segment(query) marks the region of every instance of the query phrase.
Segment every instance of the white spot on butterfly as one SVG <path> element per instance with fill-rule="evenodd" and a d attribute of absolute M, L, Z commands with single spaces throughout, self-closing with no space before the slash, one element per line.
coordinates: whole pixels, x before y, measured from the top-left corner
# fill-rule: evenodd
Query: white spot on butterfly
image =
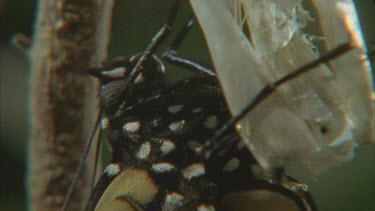
<path fill-rule="evenodd" d="M 203 108 L 200 107 L 195 109 L 191 112 L 194 113 L 198 113 L 203 111 Z"/>
<path fill-rule="evenodd" d="M 121 170 L 120 166 L 118 165 L 120 164 L 110 164 L 104 169 L 104 173 L 108 176 L 114 176 L 118 175 Z"/>
<path fill-rule="evenodd" d="M 157 163 L 152 165 L 152 170 L 158 173 L 161 173 L 170 171 L 174 169 L 174 165 L 170 163 L 166 162 L 161 162 L 163 163 Z"/>
<path fill-rule="evenodd" d="M 207 116 L 205 123 L 204 121 L 204 126 L 209 129 L 215 129 L 217 126 L 219 122 L 218 117 L 216 116 L 209 116 L 208 118 Z"/>
<path fill-rule="evenodd" d="M 101 120 L 101 128 L 103 129 L 107 129 L 109 126 L 110 125 L 108 117 L 104 116 Z"/>
<path fill-rule="evenodd" d="M 169 126 L 170 130 L 173 131 L 178 131 L 182 130 L 185 124 L 185 120 L 181 120 L 181 121 L 171 123 Z"/>
<path fill-rule="evenodd" d="M 140 122 L 138 121 L 134 121 L 136 122 L 130 122 L 125 124 L 123 128 L 123 130 L 129 132 L 133 132 L 133 133 L 138 131 L 140 128 Z"/>
<path fill-rule="evenodd" d="M 137 156 L 139 159 L 143 159 L 148 158 L 151 151 L 151 146 L 150 142 L 146 142 L 142 144 L 137 154 Z"/>
<path fill-rule="evenodd" d="M 114 68 L 108 71 L 103 71 L 102 74 L 108 76 L 112 78 L 123 78 L 125 74 L 127 71 L 128 70 L 124 67 L 118 67 Z"/>
<path fill-rule="evenodd" d="M 224 165 L 223 170 L 224 173 L 231 172 L 238 168 L 240 164 L 240 160 L 237 158 L 233 158 L 231 159 Z"/>
<path fill-rule="evenodd" d="M 160 149 L 162 153 L 162 155 L 165 155 L 173 151 L 173 149 L 174 151 L 176 147 L 175 145 L 172 141 L 168 140 L 163 140 L 162 145 L 161 143 Z"/>
<path fill-rule="evenodd" d="M 169 106 L 168 109 L 169 112 L 173 114 L 175 114 L 179 112 L 183 107 L 183 105 L 172 105 L 174 106 Z"/>
<path fill-rule="evenodd" d="M 209 204 L 201 204 L 197 207 L 197 211 L 215 211 L 215 209 L 213 205 Z"/>
<path fill-rule="evenodd" d="M 195 163 L 197 164 L 193 164 L 185 168 L 182 172 L 183 177 L 189 180 L 191 180 L 193 178 L 198 177 L 205 174 L 205 168 L 203 163 Z"/>
<path fill-rule="evenodd" d="M 151 126 L 156 127 L 158 126 L 161 120 L 162 119 L 158 118 L 151 121 Z"/>
<path fill-rule="evenodd" d="M 168 193 L 165 197 L 164 203 L 163 205 L 163 209 L 161 210 L 174 210 L 179 207 L 182 206 L 182 201 L 183 201 L 185 197 L 180 193 L 174 192 L 170 192 L 172 193 Z"/>

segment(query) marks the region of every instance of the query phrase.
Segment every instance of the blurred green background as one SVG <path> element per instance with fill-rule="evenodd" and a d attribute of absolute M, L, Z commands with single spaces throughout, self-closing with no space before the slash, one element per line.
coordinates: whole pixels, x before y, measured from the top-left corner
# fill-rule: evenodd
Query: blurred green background
<path fill-rule="evenodd" d="M 7 210 L 25 210 L 24 178 L 25 170 L 25 150 L 27 145 L 28 113 L 27 109 L 28 89 L 28 62 L 25 54 L 11 45 L 9 41 L 12 36 L 17 33 L 22 33 L 30 37 L 32 31 L 36 1 L 6 0 L 0 0 L 0 155 L 1 165 L 0 182 L 1 186 L 0 199 L 0 211 Z M 309 184 L 318 206 L 321 210 L 334 211 L 342 210 L 375 211 L 375 145 L 362 146 L 357 151 L 355 160 L 345 165 L 331 170 L 316 178 L 312 178 L 305 174 L 292 169 L 290 174 Z M 133 54 L 142 51 L 149 42 L 154 34 L 164 23 L 170 0 L 159 0 L 125 1 L 117 0 L 113 16 L 113 26 L 111 42 L 109 49 L 108 57 Z M 371 0 L 355 0 L 367 43 L 375 41 L 375 3 Z M 194 27 L 180 51 L 181 55 L 209 62 L 208 53 L 205 47 L 205 43 L 198 27 Z M 179 15 L 176 27 L 180 26 L 191 14 L 189 6 L 186 2 Z M 169 78 L 183 77 L 187 74 L 183 70 L 174 68 L 168 76 Z"/>

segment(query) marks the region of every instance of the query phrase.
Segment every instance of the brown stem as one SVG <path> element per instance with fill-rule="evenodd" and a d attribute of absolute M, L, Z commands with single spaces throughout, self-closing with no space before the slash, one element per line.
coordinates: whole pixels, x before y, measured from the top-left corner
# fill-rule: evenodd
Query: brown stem
<path fill-rule="evenodd" d="M 84 0 L 80 1 L 66 0 L 59 1 L 39 0 L 38 5 L 32 46 L 29 52 L 29 57 L 31 66 L 30 95 L 30 132 L 28 153 L 28 182 L 27 187 L 30 210 L 56 210 L 60 209 L 82 153 L 84 143 L 88 138 L 98 112 L 98 104 L 96 94 L 97 83 L 89 77 L 85 70 L 89 67 L 96 66 L 105 59 L 107 46 L 109 41 L 113 0 Z M 68 210 L 81 210 L 87 198 L 92 170 L 92 165 L 88 164 L 84 172 L 79 179 Z"/>

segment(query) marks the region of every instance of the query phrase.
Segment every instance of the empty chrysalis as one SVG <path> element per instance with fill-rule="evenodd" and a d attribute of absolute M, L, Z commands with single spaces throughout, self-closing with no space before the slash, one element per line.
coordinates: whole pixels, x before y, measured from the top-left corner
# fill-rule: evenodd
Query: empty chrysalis
<path fill-rule="evenodd" d="M 324 1 L 316 0 L 312 1 L 316 10 L 316 20 L 321 32 L 317 36 L 322 37 L 321 42 L 327 52 L 340 44 L 349 43 L 353 49 L 349 52 L 329 62 L 329 65 L 322 65 L 281 87 L 245 117 L 237 126 L 244 142 L 264 169 L 270 169 L 287 166 L 291 162 L 302 161 L 309 173 L 316 174 L 330 167 L 351 160 L 354 154 L 354 149 L 360 144 L 373 142 L 374 112 L 374 92 L 370 66 L 365 55 L 366 49 L 364 45 L 353 2 L 349 0 Z M 234 116 L 265 86 L 287 74 L 291 71 L 319 57 L 317 49 L 310 40 L 310 36 L 302 31 L 313 20 L 302 6 L 302 0 L 283 1 L 271 0 L 264 1 L 244 0 L 211 0 L 203 1 L 191 0 L 194 11 L 205 35 L 212 58 L 231 111 Z"/>

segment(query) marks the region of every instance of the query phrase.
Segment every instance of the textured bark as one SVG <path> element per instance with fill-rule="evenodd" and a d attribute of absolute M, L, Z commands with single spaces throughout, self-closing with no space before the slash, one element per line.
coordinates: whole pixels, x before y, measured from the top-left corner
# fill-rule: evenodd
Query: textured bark
<path fill-rule="evenodd" d="M 97 83 L 89 77 L 85 70 L 89 67 L 98 65 L 106 56 L 106 51 L 109 40 L 109 34 L 113 3 L 113 0 L 82 0 L 78 1 L 68 0 L 53 1 L 45 0 L 39 0 L 34 29 L 33 43 L 29 53 L 31 67 L 30 110 L 31 119 L 30 126 L 28 165 L 28 181 L 27 186 L 29 205 L 30 210 L 56 210 L 60 209 L 82 153 L 84 143 L 88 138 L 98 112 L 97 91 Z M 87 200 L 92 170 L 92 164 L 88 163 L 78 181 L 68 210 L 80 210 Z"/>

